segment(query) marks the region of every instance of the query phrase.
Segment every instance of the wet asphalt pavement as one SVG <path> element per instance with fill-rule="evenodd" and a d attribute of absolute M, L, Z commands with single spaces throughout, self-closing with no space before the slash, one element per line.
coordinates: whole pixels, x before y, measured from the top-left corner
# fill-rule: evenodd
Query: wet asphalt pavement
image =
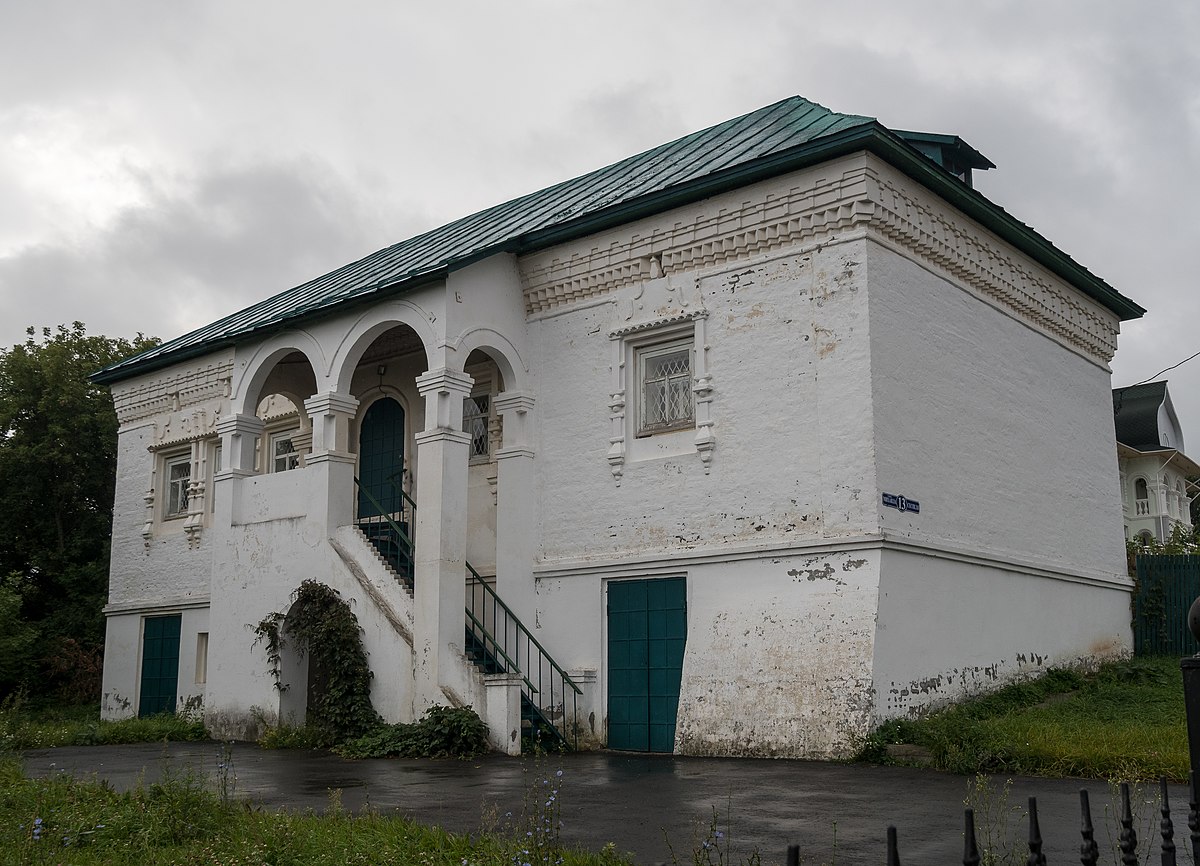
<path fill-rule="evenodd" d="M 164 773 L 193 771 L 216 785 L 226 753 L 231 757 L 234 794 L 269 808 L 322 811 L 329 803 L 331 789 L 340 789 L 343 808 L 357 811 L 367 806 L 459 832 L 474 832 L 508 811 L 519 815 L 527 790 L 562 769 L 559 781 L 563 840 L 595 850 L 611 841 L 642 863 L 671 862 L 671 847 L 681 862 L 692 863 L 692 848 L 704 839 L 714 808 L 738 858 L 758 847 L 764 864 L 782 863 L 787 844 L 799 844 L 805 863 L 883 864 L 887 824 L 898 826 L 901 861 L 912 864 L 961 863 L 963 801 L 969 787 L 967 778 L 925 770 L 784 760 L 695 758 L 598 752 L 548 756 L 539 762 L 493 755 L 475 760 L 346 760 L 326 753 L 262 750 L 250 744 L 174 743 L 31 750 L 25 753 L 26 774 L 36 777 L 64 771 L 81 778 L 99 777 L 120 790 L 160 779 Z M 1036 795 L 1046 854 L 1051 865 L 1078 862 L 1079 787 L 1089 789 L 1102 857 L 1115 844 L 1119 828 L 1108 818 L 1116 813 L 1113 793 L 1106 782 L 1015 778 L 1008 801 L 1009 813 Z M 1157 848 L 1158 815 L 1149 790 L 1141 798 L 1140 840 Z M 1180 847 L 1185 845 L 1187 797 L 1182 786 L 1170 789 Z M 1025 824 L 1014 817 L 1010 831 L 1023 842 Z"/>

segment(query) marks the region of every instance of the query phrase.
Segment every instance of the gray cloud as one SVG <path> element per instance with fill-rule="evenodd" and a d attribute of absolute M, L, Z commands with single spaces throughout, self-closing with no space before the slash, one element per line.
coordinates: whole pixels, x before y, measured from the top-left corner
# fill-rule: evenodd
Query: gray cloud
<path fill-rule="evenodd" d="M 154 331 L 165 337 L 176 335 L 332 269 L 421 228 L 417 220 L 389 219 L 370 211 L 356 191 L 326 167 L 310 160 L 291 164 L 218 167 L 186 183 L 174 194 L 150 189 L 146 205 L 126 209 L 107 228 L 79 244 L 65 240 L 28 247 L 0 260 L 0 321 L 5 322 L 5 339 L 10 344 L 27 323 L 40 326 L 79 319 L 85 321 L 93 332 L 127 335 L 139 331 Z"/>
<path fill-rule="evenodd" d="M 0 343 L 19 339 L 24 325 L 84 319 L 93 330 L 172 336 L 416 232 L 798 92 L 838 111 L 876 116 L 888 126 L 959 134 L 999 164 L 979 178 L 979 189 L 1151 312 L 1143 322 L 1127 323 L 1114 369 L 1117 385 L 1141 379 L 1199 349 L 1191 327 L 1200 312 L 1191 262 L 1200 224 L 1192 205 L 1200 156 L 1200 5 L 1188 3 L 1137 5 L 1114 0 L 981 0 L 968 6 L 946 0 L 836 4 L 774 0 L 749 6 L 716 0 L 611 0 L 603 4 L 564 4 L 555 0 L 405 4 L 352 0 L 334 6 L 310 0 L 217 0 L 193 5 L 144 0 L 0 2 Z M 62 179 L 36 175 L 8 158 L 35 118 L 45 125 L 32 148 L 63 148 Z M 1185 425 L 1200 437 L 1200 360 L 1169 375 Z"/>

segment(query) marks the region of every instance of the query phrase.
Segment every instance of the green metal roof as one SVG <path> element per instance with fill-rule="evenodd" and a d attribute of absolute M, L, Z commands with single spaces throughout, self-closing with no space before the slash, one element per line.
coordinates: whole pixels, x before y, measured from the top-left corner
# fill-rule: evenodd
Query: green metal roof
<path fill-rule="evenodd" d="M 582 236 L 841 155 L 865 149 L 875 152 L 1020 248 L 1124 318 L 1140 317 L 1144 310 L 1095 277 L 1033 231 L 972 190 L 872 118 L 837 113 L 797 96 L 692 134 L 576 178 L 487 209 L 396 244 L 98 372 L 92 379 L 108 384 L 236 343 L 250 336 L 286 328 L 336 307 L 364 302 L 385 293 L 413 287 L 497 252 L 524 253 Z"/>

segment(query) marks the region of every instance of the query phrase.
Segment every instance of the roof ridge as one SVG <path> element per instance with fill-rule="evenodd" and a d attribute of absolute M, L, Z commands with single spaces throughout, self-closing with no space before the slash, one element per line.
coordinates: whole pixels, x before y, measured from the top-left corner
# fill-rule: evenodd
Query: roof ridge
<path fill-rule="evenodd" d="M 663 143 L 604 166 L 474 212 L 375 251 L 330 272 L 277 293 L 204 326 L 95 373 L 92 380 L 107 384 L 230 345 L 253 334 L 286 328 L 296 320 L 388 290 L 396 290 L 449 273 L 453 269 L 497 252 L 525 253 L 637 219 L 856 150 L 872 150 L 993 229 L 1068 279 L 1083 280 L 1081 289 L 1116 311 L 1140 315 L 1141 309 L 977 192 L 957 189 L 957 181 L 872 117 L 838 113 L 797 94 Z"/>
<path fill-rule="evenodd" d="M 125 377 L 153 362 L 205 343 L 227 344 L 240 336 L 274 326 L 321 308 L 330 307 L 426 275 L 523 237 L 714 173 L 838 130 L 875 122 L 873 118 L 838 113 L 796 94 L 746 113 L 678 137 L 587 172 L 473 212 L 370 253 L 332 271 L 276 293 L 231 314 L 100 371 L 97 376 L 106 382 Z M 290 296 L 297 302 L 288 309 L 279 309 Z M 812 136 L 803 133 L 820 124 Z M 770 131 L 764 142 L 756 139 Z"/>

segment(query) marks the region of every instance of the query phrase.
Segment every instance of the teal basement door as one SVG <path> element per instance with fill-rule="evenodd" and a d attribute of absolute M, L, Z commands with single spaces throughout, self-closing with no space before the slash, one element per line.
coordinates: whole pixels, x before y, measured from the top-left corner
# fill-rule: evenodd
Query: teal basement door
<path fill-rule="evenodd" d="M 673 751 L 686 635 L 686 583 L 684 578 L 612 581 L 608 585 L 608 745 L 611 749 L 668 753 Z"/>
<path fill-rule="evenodd" d="M 139 717 L 175 711 L 178 673 L 181 615 L 147 617 L 144 621 L 140 696 L 138 713 Z"/>
<path fill-rule="evenodd" d="M 358 503 L 358 516 L 363 519 L 381 514 L 363 491 L 368 491 L 382 507 L 385 514 L 394 514 L 402 511 L 401 484 L 403 467 L 404 429 L 405 418 L 402 406 L 394 399 L 386 397 L 373 403 L 366 412 L 362 422 L 359 447 L 359 480 L 361 487 Z"/>

